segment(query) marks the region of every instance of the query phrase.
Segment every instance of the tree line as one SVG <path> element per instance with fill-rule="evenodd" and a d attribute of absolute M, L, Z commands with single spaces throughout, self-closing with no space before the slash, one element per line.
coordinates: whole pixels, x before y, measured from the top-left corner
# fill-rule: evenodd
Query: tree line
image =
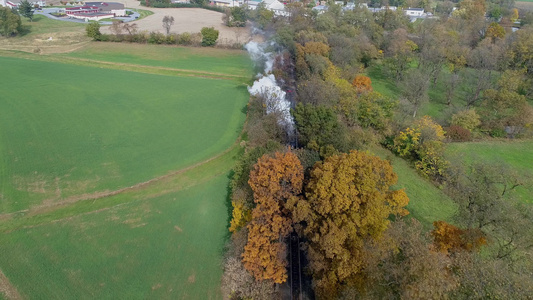
<path fill-rule="evenodd" d="M 533 245 L 532 209 L 518 199 L 517 189 L 531 186 L 531 179 L 504 164 L 479 161 L 470 163 L 445 156 L 446 145 L 451 142 L 504 138 L 528 138 L 532 137 L 533 111 L 531 107 L 533 72 L 533 28 L 526 25 L 515 33 L 507 26 L 518 18 L 511 1 L 464 0 L 460 2 L 436 1 L 435 13 L 438 17 L 412 23 L 401 11 L 383 10 L 374 14 L 362 6 L 346 11 L 331 2 L 326 12 L 319 14 L 304 3 L 290 3 L 286 7 L 291 17 L 280 17 L 256 11 L 246 16 L 269 35 L 277 55 L 272 72 L 284 90 L 292 90 L 296 103 L 292 112 L 298 136 L 297 149 L 286 148 L 290 139 L 279 121 L 281 116 L 265 111 L 269 100 L 261 96 L 252 97 L 248 106 L 245 153 L 235 168 L 231 183 L 232 217 L 222 285 L 224 296 L 233 299 L 270 299 L 280 297 L 280 285 L 287 281 L 287 236 L 294 231 L 302 240 L 307 263 L 304 270 L 313 277 L 312 288 L 317 299 L 451 298 L 456 299 L 476 299 L 495 298 L 526 299 L 533 293 L 531 250 Z M 383 147 L 410 163 L 422 177 L 439 187 L 455 203 L 457 210 L 452 220 L 435 220 L 430 229 L 409 216 L 405 191 L 393 188 L 398 179 L 389 162 L 372 154 L 374 147 Z M 431 117 L 425 114 L 429 104 L 439 103 L 440 111 Z M 408 1 L 410 7 L 426 7 L 430 2 Z M 224 19 L 235 21 L 231 9 Z M 386 4 L 375 0 L 375 6 Z"/>

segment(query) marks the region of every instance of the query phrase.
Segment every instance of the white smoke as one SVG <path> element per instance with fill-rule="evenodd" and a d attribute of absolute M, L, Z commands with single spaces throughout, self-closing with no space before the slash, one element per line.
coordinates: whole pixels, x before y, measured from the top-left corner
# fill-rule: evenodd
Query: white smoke
<path fill-rule="evenodd" d="M 257 79 L 252 86 L 248 88 L 249 93 L 254 96 L 261 95 L 265 102 L 267 114 L 274 113 L 278 113 L 279 115 L 278 123 L 286 129 L 288 136 L 292 136 L 294 132 L 294 122 L 290 112 L 291 105 L 289 100 L 286 98 L 286 94 L 277 83 L 275 76 L 271 72 L 273 67 L 275 54 L 266 50 L 270 46 L 266 43 L 259 43 L 251 41 L 245 45 L 245 49 L 249 52 L 251 59 L 257 64 L 264 64 L 264 69 L 263 74 L 258 74 Z"/>

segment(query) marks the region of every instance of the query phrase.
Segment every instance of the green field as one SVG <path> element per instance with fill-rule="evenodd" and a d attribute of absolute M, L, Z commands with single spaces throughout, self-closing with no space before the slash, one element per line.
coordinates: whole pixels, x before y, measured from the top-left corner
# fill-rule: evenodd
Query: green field
<path fill-rule="evenodd" d="M 0 212 L 5 213 L 27 209 L 31 206 L 58 201 L 79 194 L 118 189 L 139 183 L 211 157 L 229 147 L 237 137 L 245 117 L 243 110 L 247 102 L 247 91 L 245 85 L 237 86 L 234 81 L 163 76 L 46 62 L 0 57 L 0 64 L 11 71 L 0 76 L 2 82 L 10 82 L 9 88 L 3 89 L 0 104 L 0 152 L 2 156 L 0 179 L 3 200 L 0 205 Z"/>
<path fill-rule="evenodd" d="M 114 43 L 92 43 L 86 47 L 70 53 L 61 56 L 64 57 L 84 59 L 88 58 L 95 60 L 117 63 L 123 63 L 146 66 L 173 68 L 209 72 L 222 73 L 228 75 L 241 76 L 248 79 L 255 75 L 251 72 L 253 68 L 251 60 L 246 56 L 242 55 L 242 51 L 232 50 L 220 51 L 219 49 L 205 48 L 195 48 L 155 45 L 128 44 Z"/>
<path fill-rule="evenodd" d="M 0 64 L 5 71 L 0 76 L 0 158 L 0 269 L 10 282 L 0 282 L 0 291 L 7 285 L 27 299 L 222 299 L 219 289 L 223 249 L 228 234 L 229 212 L 227 189 L 230 171 L 242 150 L 235 143 L 241 131 L 248 99 L 246 84 L 251 78 L 252 68 L 245 52 L 221 50 L 195 51 L 175 47 L 137 48 L 138 60 L 132 52 L 129 60 L 119 61 L 115 51 L 107 50 L 108 56 L 101 54 L 98 45 L 70 55 L 39 55 L 0 51 Z M 143 53 L 157 53 L 157 57 L 145 58 Z"/>
<path fill-rule="evenodd" d="M 228 182 L 227 173 L 215 177 L 208 181 L 177 192 L 171 192 L 161 196 L 154 194 L 103 209 L 62 219 L 39 226 L 21 229 L 0 235 L 0 267 L 20 293 L 28 298 L 57 299 L 220 299 L 219 287 L 221 272 L 221 257 L 227 231 L 228 218 L 225 193 Z"/>
<path fill-rule="evenodd" d="M 448 144 L 447 151 L 447 155 L 451 158 L 459 159 L 467 164 L 482 161 L 490 163 L 501 163 L 509 165 L 511 168 L 524 175 L 524 178 L 528 177 L 533 180 L 533 140 L 518 140 L 516 141 L 507 140 L 503 141 L 492 141 L 461 143 L 454 143 Z M 528 203 L 533 203 L 533 182 L 529 182 L 527 185 L 517 188 L 517 195 L 521 201 Z"/>

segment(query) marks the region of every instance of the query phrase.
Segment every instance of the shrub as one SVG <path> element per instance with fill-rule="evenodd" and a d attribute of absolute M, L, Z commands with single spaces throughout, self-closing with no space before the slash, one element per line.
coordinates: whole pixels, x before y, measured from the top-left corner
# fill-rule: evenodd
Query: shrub
<path fill-rule="evenodd" d="M 97 22 L 91 22 L 86 26 L 86 30 L 87 36 L 91 38 L 96 41 L 100 40 L 101 36 L 100 28 L 100 24 Z"/>
<path fill-rule="evenodd" d="M 161 44 L 165 43 L 166 39 L 166 37 L 163 33 L 155 32 L 150 32 L 148 40 L 148 43 L 153 44 Z"/>
<path fill-rule="evenodd" d="M 455 125 L 451 125 L 446 132 L 447 137 L 452 141 L 461 142 L 471 141 L 472 140 L 471 131 L 460 126 Z"/>
<path fill-rule="evenodd" d="M 190 45 L 192 42 L 192 38 L 190 33 L 186 32 L 185 33 L 179 34 L 177 38 L 177 44 L 182 45 Z"/>
<path fill-rule="evenodd" d="M 215 27 L 204 27 L 201 29 L 202 39 L 202 46 L 214 46 L 219 36 L 219 31 L 215 29 L 213 28 Z"/>
<path fill-rule="evenodd" d="M 452 116 L 451 125 L 454 125 L 459 126 L 470 131 L 472 131 L 476 129 L 481 123 L 479 115 L 478 115 L 474 109 L 467 109 L 469 110 L 464 110 L 458 112 Z"/>

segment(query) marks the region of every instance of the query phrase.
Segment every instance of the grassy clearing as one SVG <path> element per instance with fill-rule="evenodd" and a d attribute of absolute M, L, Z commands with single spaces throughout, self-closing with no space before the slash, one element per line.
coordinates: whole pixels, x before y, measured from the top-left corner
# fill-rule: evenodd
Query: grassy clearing
<path fill-rule="evenodd" d="M 140 15 L 138 19 L 136 20 L 139 20 L 146 17 L 154 14 L 154 12 L 149 10 L 140 9 L 136 9 L 132 8 L 131 10 L 139 13 Z"/>
<path fill-rule="evenodd" d="M 483 161 L 490 163 L 503 163 L 507 164 L 521 174 L 529 176 L 533 179 L 533 140 L 513 141 L 506 140 L 504 141 L 490 141 L 466 143 L 452 143 L 447 146 L 447 155 L 452 159 L 457 159 L 467 164 L 474 162 Z M 533 203 L 533 187 L 529 186 L 517 187 L 517 195 L 521 201 L 528 203 Z"/>
<path fill-rule="evenodd" d="M 453 217 L 457 209 L 455 203 L 447 196 L 430 182 L 420 177 L 416 171 L 404 160 L 397 157 L 389 151 L 382 148 L 376 147 L 369 150 L 383 159 L 389 160 L 398 176 L 398 182 L 394 188 L 404 188 L 410 200 L 407 208 L 410 213 L 410 216 L 415 218 L 421 222 L 426 230 L 432 229 L 432 222 L 439 220 L 444 220 L 453 223 Z"/>
<path fill-rule="evenodd" d="M 125 63 L 146 66 L 162 67 L 221 73 L 240 76 L 247 78 L 252 78 L 252 74 L 253 66 L 248 56 L 244 51 L 236 50 L 226 50 L 206 48 L 194 48 L 158 45 L 146 45 L 119 43 L 92 43 L 84 48 L 67 54 L 61 55 L 66 57 L 90 59 L 94 60 L 118 63 Z"/>
<path fill-rule="evenodd" d="M 236 140 L 245 117 L 244 110 L 248 98 L 245 86 L 237 86 L 234 81 L 149 75 L 145 74 L 20 59 L 0 57 L 0 64 L 11 71 L 0 76 L 3 82 L 11 82 L 9 89 L 3 89 L 0 106 L 3 116 L 0 120 L 0 172 L 1 192 L 0 213 L 7 213 L 27 209 L 31 206 L 54 203 L 73 196 L 98 191 L 113 190 L 139 183 L 206 159 L 228 148 Z"/>
<path fill-rule="evenodd" d="M 466 107 L 467 88 L 469 83 L 465 80 L 460 83 L 452 100 L 452 107 L 447 105 L 446 96 L 446 81 L 450 74 L 447 70 L 443 70 L 438 81 L 434 86 L 431 82 L 428 92 L 429 101 L 420 107 L 417 115 L 421 116 L 428 115 L 441 122 L 450 117 L 449 112 L 456 107 Z M 379 92 L 394 99 L 397 99 L 401 97 L 401 90 L 396 82 L 385 74 L 384 68 L 382 64 L 377 64 L 367 69 L 367 75 L 371 78 L 373 89 Z M 465 78 L 473 78 L 472 73 L 476 71 L 472 69 L 467 69 L 462 72 L 466 73 Z M 497 78 L 497 73 L 492 77 L 495 81 Z"/>

